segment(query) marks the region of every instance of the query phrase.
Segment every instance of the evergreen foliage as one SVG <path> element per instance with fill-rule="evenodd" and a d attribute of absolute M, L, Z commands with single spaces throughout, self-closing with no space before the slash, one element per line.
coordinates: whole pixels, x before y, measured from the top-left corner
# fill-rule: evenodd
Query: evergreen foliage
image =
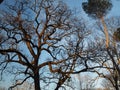
<path fill-rule="evenodd" d="M 110 0 L 88 0 L 88 2 L 83 2 L 82 5 L 83 9 L 87 14 L 93 18 L 100 18 L 104 16 L 111 10 L 112 6 L 112 4 Z"/>

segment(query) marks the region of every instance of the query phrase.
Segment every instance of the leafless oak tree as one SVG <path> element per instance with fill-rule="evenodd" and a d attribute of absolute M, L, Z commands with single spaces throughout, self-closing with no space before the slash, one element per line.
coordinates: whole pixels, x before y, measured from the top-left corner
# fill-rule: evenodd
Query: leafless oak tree
<path fill-rule="evenodd" d="M 85 47 L 84 49 L 85 43 L 84 45 L 84 40 L 89 34 L 83 21 L 75 17 L 74 18 L 74 13 L 68 8 L 66 4 L 61 1 L 49 0 L 13 0 L 13 3 L 9 3 L 5 5 L 7 6 L 1 10 L 0 17 L 0 60 L 1 58 L 0 63 L 1 77 L 3 75 L 4 71 L 8 72 L 16 76 L 14 80 L 20 80 L 20 82 L 15 82 L 15 84 L 8 89 L 11 89 L 22 84 L 26 81 L 29 80 L 29 82 L 34 83 L 34 86 L 35 90 L 40 90 L 46 86 L 51 85 L 52 82 L 55 86 L 54 89 L 57 90 L 66 82 L 66 80 L 70 78 L 70 74 L 73 74 L 87 71 L 93 69 L 93 67 L 88 67 L 88 57 L 86 54 L 88 54 L 90 50 L 86 51 Z M 45 83 L 45 85 L 41 84 Z"/>

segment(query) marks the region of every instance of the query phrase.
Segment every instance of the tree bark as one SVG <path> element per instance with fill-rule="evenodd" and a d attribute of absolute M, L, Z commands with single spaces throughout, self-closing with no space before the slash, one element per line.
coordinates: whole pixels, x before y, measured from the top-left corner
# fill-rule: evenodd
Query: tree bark
<path fill-rule="evenodd" d="M 65 79 L 60 79 L 58 82 L 56 87 L 55 90 L 58 90 L 65 81 Z"/>
<path fill-rule="evenodd" d="M 115 90 L 119 90 L 118 82 L 118 78 L 116 76 L 115 78 Z"/>
<path fill-rule="evenodd" d="M 57 87 L 54 89 L 57 90 L 59 89 L 61 85 L 57 84 Z"/>
<path fill-rule="evenodd" d="M 34 82 L 35 86 L 34 84 L 35 90 L 42 90 L 40 88 L 40 84 L 39 75 L 39 71 L 35 72 L 37 71 L 34 71 Z"/>
<path fill-rule="evenodd" d="M 106 43 L 106 48 L 110 47 L 109 46 L 109 36 L 106 24 L 104 20 L 104 17 L 102 17 L 101 20 L 104 30 L 104 32 L 106 40 L 105 45 Z"/>

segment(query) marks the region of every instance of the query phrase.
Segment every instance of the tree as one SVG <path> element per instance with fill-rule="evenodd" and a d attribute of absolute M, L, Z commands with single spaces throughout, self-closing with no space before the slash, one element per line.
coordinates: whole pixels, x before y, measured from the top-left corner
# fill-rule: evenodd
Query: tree
<path fill-rule="evenodd" d="M 96 18 L 100 19 L 103 25 L 104 29 L 104 31 L 106 39 L 106 48 L 108 48 L 109 44 L 109 37 L 107 27 L 104 21 L 104 17 L 108 12 L 109 11 L 111 10 L 112 4 L 110 0 L 88 0 L 88 2 L 86 2 L 82 3 L 83 9 L 87 14 L 93 18 L 95 18 L 96 20 Z"/>
<path fill-rule="evenodd" d="M 4 72 L 9 72 L 9 74 L 15 75 L 14 81 L 14 85 L 9 88 L 11 89 L 22 84 L 28 80 L 29 82 L 34 83 L 34 89 L 36 90 L 40 90 L 43 88 L 43 82 L 45 87 L 49 85 L 54 84 L 54 89 L 57 90 L 70 78 L 70 74 L 78 73 L 87 71 L 89 69 L 87 60 L 87 56 L 85 57 L 86 52 L 90 52 L 84 50 L 84 38 L 89 34 L 85 27 L 84 23 L 79 20 L 78 18 L 74 17 L 74 15 L 70 9 L 69 10 L 67 6 L 65 3 L 52 0 L 36 0 L 36 3 L 32 0 L 13 0 L 13 3 L 9 3 L 5 5 L 8 8 L 3 8 L 3 9 L 0 14 L 0 20 L 1 18 L 0 25 L 0 40 L 1 38 L 0 45 L 0 54 L 1 58 L 0 63 L 1 76 L 2 76 Z M 75 69 L 79 67 L 78 71 Z M 16 80 L 18 81 L 19 80 L 21 82 L 16 82 Z M 91 70 L 94 67 L 90 67 Z M 72 37 L 75 36 L 74 38 Z M 75 42 L 77 43 L 72 43 Z"/>
<path fill-rule="evenodd" d="M 113 37 L 118 35 L 114 35 L 117 29 L 115 28 L 119 27 L 120 23 L 119 24 L 120 18 L 118 17 L 111 17 L 113 18 L 106 19 L 106 23 L 108 27 L 108 28 L 110 31 L 110 39 L 109 52 L 108 49 L 107 51 L 104 43 L 104 39 L 100 37 L 99 39 L 98 36 L 99 38 L 99 34 L 97 37 L 98 39 L 94 42 L 97 43 L 99 42 L 101 44 L 98 44 L 98 47 L 102 49 L 99 49 L 102 51 L 97 52 L 97 55 L 101 57 L 97 58 L 98 63 L 101 65 L 102 65 L 104 66 L 102 67 L 100 68 L 102 69 L 96 70 L 96 71 L 98 75 L 98 77 L 100 77 L 101 79 L 101 77 L 106 79 L 110 84 L 111 82 L 112 87 L 116 90 L 119 90 L 120 70 L 120 62 L 119 64 L 120 60 L 120 49 L 119 42 L 116 42 L 115 38 Z M 106 68 L 102 68 L 104 67 L 106 67 Z M 98 27 L 97 29 L 99 29 Z M 118 32 L 117 34 L 119 34 Z"/>
<path fill-rule="evenodd" d="M 39 0 L 35 5 L 33 0 L 19 0 L 21 1 L 14 0 L 12 5 L 8 4 L 7 9 L 2 12 L 0 17 L 2 21 L 0 22 L 1 35 L 1 37 L 4 32 L 4 37 L 1 42 L 0 52 L 2 57 L 3 57 L 0 63 L 1 67 L 1 70 L 6 70 L 9 66 L 12 70 L 12 73 L 18 74 L 19 76 L 24 75 L 25 77 L 22 81 L 21 83 L 17 83 L 9 88 L 11 88 L 11 89 L 18 85 L 23 84 L 28 78 L 32 78 L 34 81 L 35 90 L 41 90 L 40 85 L 40 76 L 41 70 L 44 66 L 48 66 L 51 72 L 58 72 L 59 74 L 59 68 L 55 70 L 53 69 L 53 65 L 57 65 L 64 62 L 66 59 L 63 60 L 56 57 L 59 52 L 61 53 L 61 50 L 62 46 L 57 46 L 57 43 L 60 42 L 65 35 L 69 30 L 71 26 L 70 21 L 72 13 L 71 12 L 64 3 L 60 2 L 53 2 L 53 0 Z M 46 55 L 45 60 L 47 61 L 43 61 L 43 64 L 40 58 L 44 51 Z M 13 64 L 14 68 L 13 69 L 12 67 Z M 50 57 L 50 59 L 48 58 L 46 57 Z M 14 64 L 11 63 L 15 63 L 15 66 Z M 6 17 L 3 16 L 5 15 Z M 55 56 L 54 54 L 55 51 Z"/>
<path fill-rule="evenodd" d="M 83 3 L 83 8 L 86 13 L 91 16 L 91 17 L 96 19 L 96 18 L 100 19 L 102 23 L 104 28 L 104 32 L 106 39 L 106 44 L 105 42 L 106 48 L 101 49 L 106 52 L 103 53 L 106 53 L 107 51 L 107 57 L 105 59 L 106 61 L 105 62 L 110 60 L 111 63 L 112 61 L 113 67 L 115 70 L 116 71 L 118 72 L 118 75 L 120 75 L 120 71 L 118 61 L 119 63 L 119 53 L 117 49 L 119 48 L 111 45 L 110 44 L 110 40 L 109 35 L 106 24 L 104 20 L 104 16 L 107 14 L 110 9 L 111 9 L 112 5 L 110 0 L 88 0 L 88 2 Z M 117 85 L 116 88 L 118 88 Z M 103 61 L 104 63 L 104 60 Z"/>

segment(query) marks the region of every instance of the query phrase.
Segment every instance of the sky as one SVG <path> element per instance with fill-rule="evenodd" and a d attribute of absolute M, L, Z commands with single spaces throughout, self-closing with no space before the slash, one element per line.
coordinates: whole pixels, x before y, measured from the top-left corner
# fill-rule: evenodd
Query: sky
<path fill-rule="evenodd" d="M 87 20 L 88 20 L 92 19 L 88 17 L 87 14 L 86 15 L 81 6 L 83 1 L 84 2 L 87 0 L 64 0 L 62 1 L 66 2 L 71 9 L 74 8 L 78 11 L 80 11 L 83 17 L 87 18 Z M 113 8 L 112 9 L 107 16 L 109 17 L 116 16 L 120 16 L 120 1 L 116 0 L 112 0 L 113 4 Z M 3 3 L 4 3 L 4 2 L 3 1 Z M 1 5 L 2 5 L 2 4 L 1 3 Z M 0 8 L 1 8 L 1 7 L 0 6 Z M 0 84 L 1 84 L 1 83 L 0 82 Z"/>
<path fill-rule="evenodd" d="M 82 2 L 86 2 L 88 0 L 64 0 L 68 5 L 69 6 L 72 8 L 75 8 L 81 10 L 81 12 L 83 12 L 84 14 L 84 12 L 81 6 L 82 4 Z M 114 16 L 112 15 L 116 16 L 120 16 L 120 0 L 112 0 L 113 6 L 111 11 L 109 12 L 109 16 Z"/>

